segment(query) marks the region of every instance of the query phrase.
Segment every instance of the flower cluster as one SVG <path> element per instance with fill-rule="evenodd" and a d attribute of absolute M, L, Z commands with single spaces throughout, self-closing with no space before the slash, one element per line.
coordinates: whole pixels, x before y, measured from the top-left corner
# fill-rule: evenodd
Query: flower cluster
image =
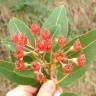
<path fill-rule="evenodd" d="M 49 29 L 46 29 L 40 32 L 40 36 L 39 39 L 37 39 L 35 43 L 36 43 L 35 46 L 36 44 L 36 49 L 38 49 L 40 51 L 48 51 L 52 49 L 51 35 L 49 31 L 47 30 Z"/>
<path fill-rule="evenodd" d="M 79 39 L 75 40 L 71 46 L 72 47 L 67 48 L 67 51 L 63 48 L 67 45 L 68 41 L 64 36 L 58 36 L 58 37 L 53 39 L 50 32 L 47 28 L 42 30 L 38 24 L 32 24 L 30 28 L 31 33 L 34 38 L 35 42 L 34 42 L 35 44 L 34 45 L 30 44 L 30 43 L 25 33 L 23 31 L 22 34 L 15 33 L 15 34 L 11 36 L 11 40 L 15 45 L 16 43 L 17 47 L 14 51 L 14 56 L 17 60 L 16 61 L 16 69 L 20 71 L 22 71 L 26 69 L 27 68 L 29 68 L 33 70 L 37 77 L 36 76 L 36 80 L 40 82 L 40 83 L 44 82 L 49 78 L 45 78 L 51 75 L 49 74 L 52 72 L 49 72 L 50 70 L 51 65 L 54 64 L 54 66 L 57 66 L 57 64 L 61 64 L 65 75 L 69 73 L 73 70 L 75 64 L 78 67 L 82 67 L 86 62 L 86 58 L 84 53 L 81 53 L 82 46 L 80 41 Z M 23 62 L 23 58 L 26 54 L 30 54 L 30 53 L 36 58 L 30 63 L 32 64 L 26 64 Z M 72 55 L 69 53 L 77 53 L 81 54 L 76 57 L 72 57 L 68 55 Z M 46 57 L 45 59 L 47 53 L 51 54 L 49 55 L 51 58 L 49 63 L 46 59 Z M 57 44 L 58 51 L 57 48 L 55 52 L 53 49 L 54 49 L 53 43 L 55 41 Z M 26 47 L 27 46 L 31 47 L 30 50 L 25 51 Z M 44 70 L 47 75 L 46 77 L 43 73 Z M 48 65 L 50 66 L 46 67 L 48 63 Z"/>
<path fill-rule="evenodd" d="M 21 71 L 25 69 L 25 66 L 22 60 L 24 55 L 24 51 L 22 50 L 24 50 L 24 46 L 27 45 L 28 41 L 27 37 L 25 33 L 20 34 L 20 35 L 17 33 L 16 33 L 12 35 L 11 38 L 12 42 L 17 45 L 17 47 L 14 51 L 14 57 L 17 59 L 16 64 L 16 68 L 17 70 L 21 70 Z"/>

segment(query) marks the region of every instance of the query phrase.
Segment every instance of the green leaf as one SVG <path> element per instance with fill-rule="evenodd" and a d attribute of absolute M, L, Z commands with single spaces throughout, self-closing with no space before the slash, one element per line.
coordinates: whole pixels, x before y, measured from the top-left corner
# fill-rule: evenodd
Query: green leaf
<path fill-rule="evenodd" d="M 69 42 L 64 48 L 66 50 L 70 48 L 70 46 L 72 46 L 75 40 L 79 38 L 82 45 L 84 48 L 86 46 L 95 40 L 96 40 L 96 28 L 94 29 L 90 30 L 92 31 L 86 32 L 86 33 L 79 36 L 78 36 Z"/>
<path fill-rule="evenodd" d="M 36 59 L 31 55 L 33 54 L 30 54 L 23 57 L 23 59 L 24 62 L 30 63 Z"/>
<path fill-rule="evenodd" d="M 14 18 L 12 18 L 9 22 L 8 27 L 10 34 L 11 35 L 17 32 L 17 33 L 22 34 L 20 33 L 25 32 L 30 41 L 34 44 L 34 40 L 30 31 L 30 30 L 27 25 L 26 26 L 24 22 L 19 20 L 20 19 Z M 16 45 L 11 42 L 10 37 L 7 37 L 3 39 L 2 38 L 1 43 L 5 45 L 12 51 L 16 48 Z"/>
<path fill-rule="evenodd" d="M 36 75 L 33 70 L 32 70 L 26 69 L 28 70 L 20 71 L 16 70 L 14 71 L 17 75 L 28 78 L 36 78 Z"/>
<path fill-rule="evenodd" d="M 68 20 L 67 16 L 66 9 L 64 6 L 60 6 L 60 7 L 55 8 L 52 13 L 49 17 L 45 22 L 43 25 L 43 28 L 46 28 L 46 26 L 49 30 L 51 26 L 60 25 L 61 29 L 61 31 L 55 34 L 62 35 L 64 35 L 66 38 L 68 34 Z"/>
<path fill-rule="evenodd" d="M 4 67 L 9 69 L 12 70 L 13 70 L 14 66 L 15 68 L 14 64 L 7 61 L 0 60 L 0 67 Z"/>
<path fill-rule="evenodd" d="M 59 96 L 78 96 L 76 94 L 72 93 L 63 93 Z"/>
<path fill-rule="evenodd" d="M 17 32 L 20 34 L 23 32 L 25 32 L 30 41 L 34 44 L 34 38 L 33 38 L 29 28 L 24 22 L 16 18 L 12 18 L 9 22 L 8 27 L 10 34 L 13 34 Z"/>
<path fill-rule="evenodd" d="M 23 85 L 21 84 L 26 85 L 31 85 L 35 87 L 38 87 L 40 84 L 34 79 L 36 78 L 29 78 L 18 75 L 14 72 L 14 64 L 6 61 L 0 61 L 0 74 L 4 76 L 15 83 L 19 84 Z"/>
<path fill-rule="evenodd" d="M 2 38 L 1 42 L 4 46 L 5 44 L 12 52 L 16 47 L 16 45 L 11 42 L 9 38 L 10 37 L 7 37 L 3 39 Z"/>
<path fill-rule="evenodd" d="M 83 67 L 79 68 L 78 67 L 74 69 L 71 73 L 65 76 L 63 74 L 63 70 L 62 72 L 60 67 L 59 66 L 57 74 L 60 74 L 61 76 L 58 76 L 58 78 L 59 82 L 58 82 L 60 86 L 65 87 L 70 84 L 74 81 L 81 77 L 87 70 L 92 62 L 96 57 L 96 30 L 94 30 L 90 32 L 85 34 L 78 37 L 77 37 L 71 41 L 69 43 L 65 48 L 69 48 L 73 43 L 75 39 L 76 40 L 78 38 L 79 38 L 83 46 L 82 52 L 83 51 L 86 57 L 86 63 Z M 76 54 L 73 54 L 72 57 L 75 57 Z M 63 78 L 60 77 L 62 76 Z"/>

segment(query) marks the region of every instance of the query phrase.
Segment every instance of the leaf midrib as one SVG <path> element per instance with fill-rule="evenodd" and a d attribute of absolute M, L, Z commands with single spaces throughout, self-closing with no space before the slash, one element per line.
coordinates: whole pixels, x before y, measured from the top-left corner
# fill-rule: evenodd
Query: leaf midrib
<path fill-rule="evenodd" d="M 56 24 L 56 26 L 58 22 L 61 15 L 61 13 L 63 9 L 62 6 L 60 12 L 60 13 L 58 17 L 57 16 Z"/>
<path fill-rule="evenodd" d="M 57 18 L 56 21 L 56 26 L 58 22 L 63 9 L 63 7 L 61 7 L 60 12 L 60 13 Z M 45 23 L 45 25 L 47 21 L 48 23 L 48 18 Z M 54 12 L 55 13 L 57 10 L 54 11 Z"/>
<path fill-rule="evenodd" d="M 19 33 L 20 35 L 21 33 L 21 32 L 18 27 L 15 23 L 14 18 L 13 20 L 14 24 L 16 28 Z"/>

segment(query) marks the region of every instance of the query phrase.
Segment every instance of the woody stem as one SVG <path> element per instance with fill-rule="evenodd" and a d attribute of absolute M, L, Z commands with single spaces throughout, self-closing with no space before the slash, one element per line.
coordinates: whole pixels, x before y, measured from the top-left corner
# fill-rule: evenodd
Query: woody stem
<path fill-rule="evenodd" d="M 55 65 L 56 64 L 50 63 L 50 79 L 55 79 L 56 78 L 55 69 Z"/>

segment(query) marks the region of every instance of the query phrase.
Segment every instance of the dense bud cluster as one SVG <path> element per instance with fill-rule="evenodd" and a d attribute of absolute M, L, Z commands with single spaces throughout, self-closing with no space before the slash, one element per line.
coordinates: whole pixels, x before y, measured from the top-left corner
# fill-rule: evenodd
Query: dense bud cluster
<path fill-rule="evenodd" d="M 17 62 L 16 60 L 16 69 L 21 71 L 25 69 L 25 66 L 22 60 L 18 60 Z"/>
<path fill-rule="evenodd" d="M 41 73 L 40 73 L 38 74 L 37 75 L 36 80 L 40 82 L 41 82 L 41 83 L 46 81 L 46 77 Z"/>
<path fill-rule="evenodd" d="M 46 29 L 42 31 L 41 34 L 41 38 L 45 40 L 49 40 L 51 37 L 51 35 L 48 29 Z"/>
<path fill-rule="evenodd" d="M 16 33 L 11 36 L 11 41 L 18 46 L 16 48 L 14 51 L 14 56 L 16 59 L 16 69 L 20 71 L 22 71 L 29 68 L 34 71 L 34 72 L 36 75 L 36 80 L 40 82 L 40 83 L 44 82 L 49 78 L 45 78 L 49 76 L 50 76 L 51 71 L 50 73 L 48 73 L 48 69 L 50 72 L 50 68 L 52 64 L 55 66 L 57 66 L 57 64 L 61 64 L 64 71 L 64 75 L 69 74 L 74 68 L 73 64 L 74 65 L 75 63 L 77 67 L 81 67 L 86 63 L 86 59 L 84 53 L 82 55 L 80 51 L 82 48 L 81 43 L 79 39 L 75 40 L 71 46 L 65 50 L 64 47 L 66 47 L 67 43 L 68 43 L 67 39 L 63 36 L 58 36 L 57 38 L 53 39 L 50 32 L 47 28 L 45 29 L 40 29 L 40 27 L 39 25 L 34 23 L 35 24 L 32 24 L 30 29 L 31 29 L 32 36 L 33 36 L 35 41 L 33 46 L 31 43 L 30 45 L 30 43 L 25 33 L 26 32 L 22 32 L 22 34 L 20 34 Z M 33 57 L 34 55 L 34 58 L 32 62 L 27 66 L 27 62 L 25 65 L 23 58 L 25 55 L 30 54 L 30 52 Z M 76 57 L 72 58 L 70 55 L 71 52 L 75 53 L 77 52 L 81 54 Z M 57 48 L 55 52 L 54 47 L 54 45 L 53 44 L 54 40 L 57 44 Z M 46 57 L 46 54 L 50 56 L 50 62 L 47 61 L 45 57 Z M 43 74 L 44 70 L 46 74 Z M 48 63 L 48 67 L 46 67 L 47 65 Z M 29 50 L 28 48 L 30 47 L 30 49 Z M 27 48 L 28 49 L 28 50 L 25 49 Z M 48 56 L 47 59 L 49 58 Z M 46 75 L 47 73 L 47 76 Z"/>
<path fill-rule="evenodd" d="M 16 65 L 16 69 L 20 70 L 20 71 L 25 69 L 25 66 L 22 60 L 24 56 L 24 52 L 23 52 L 25 44 L 26 46 L 28 41 L 26 34 L 23 32 L 23 33 L 19 35 L 18 33 L 13 34 L 11 37 L 12 42 L 17 45 L 17 47 L 14 51 L 14 56 L 17 60 Z"/>
<path fill-rule="evenodd" d="M 33 23 L 31 26 L 31 32 L 34 34 L 38 33 L 39 31 L 40 33 L 40 26 L 37 24 Z"/>
<path fill-rule="evenodd" d="M 73 62 L 69 62 L 71 63 L 65 65 L 64 68 L 64 72 L 65 74 L 69 73 L 72 69 L 72 66 Z"/>
<path fill-rule="evenodd" d="M 39 71 L 40 69 L 40 64 L 38 62 L 34 61 L 33 63 L 32 61 L 32 69 L 35 71 Z"/>
<path fill-rule="evenodd" d="M 65 39 L 64 36 L 61 36 L 56 39 L 56 40 L 59 46 L 65 46 L 67 43 L 66 37 Z"/>
<path fill-rule="evenodd" d="M 71 50 L 76 51 L 76 52 L 80 51 L 81 47 L 81 44 L 79 39 L 77 39 L 74 43 L 72 47 L 71 46 Z"/>
<path fill-rule="evenodd" d="M 67 60 L 67 58 L 63 51 L 60 50 L 58 51 L 57 52 L 53 54 L 53 59 L 54 63 L 57 63 L 61 61 L 63 62 Z"/>

